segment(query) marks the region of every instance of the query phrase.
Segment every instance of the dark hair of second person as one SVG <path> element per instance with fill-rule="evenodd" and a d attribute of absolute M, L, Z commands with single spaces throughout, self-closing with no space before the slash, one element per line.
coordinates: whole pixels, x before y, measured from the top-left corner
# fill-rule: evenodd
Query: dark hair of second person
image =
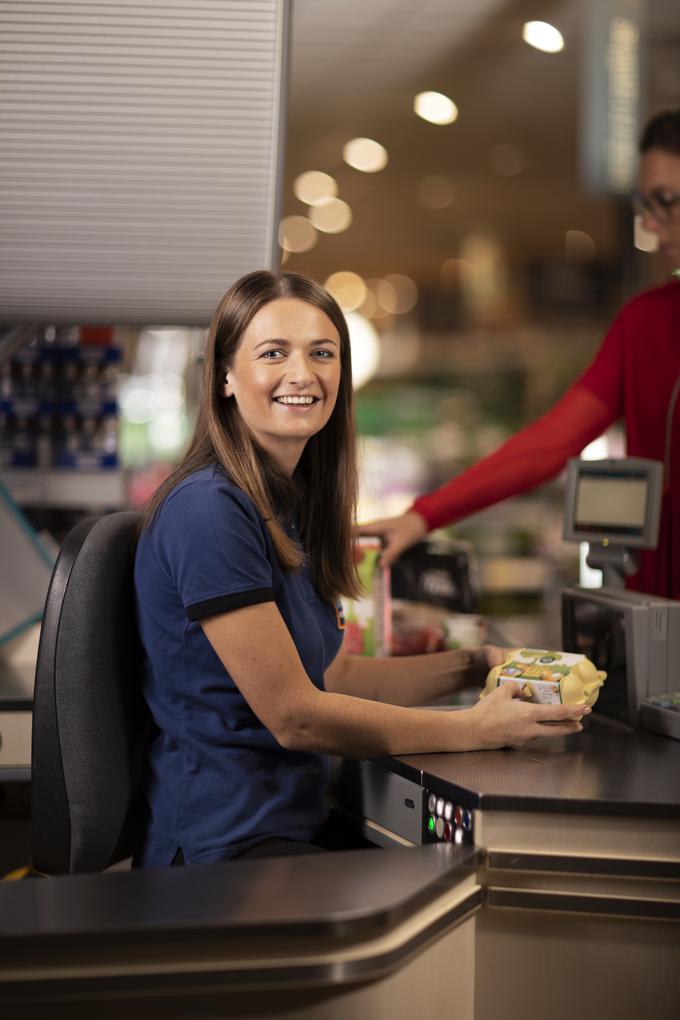
<path fill-rule="evenodd" d="M 639 147 L 639 152 L 643 154 L 653 149 L 657 149 L 680 156 L 680 107 L 679 109 L 663 111 L 653 116 L 647 123 L 640 138 Z"/>

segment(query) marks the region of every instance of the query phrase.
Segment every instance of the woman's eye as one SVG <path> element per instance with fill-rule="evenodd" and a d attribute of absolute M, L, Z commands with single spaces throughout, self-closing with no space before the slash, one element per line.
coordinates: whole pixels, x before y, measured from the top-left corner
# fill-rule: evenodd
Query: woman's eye
<path fill-rule="evenodd" d="M 269 360 L 275 360 L 282 356 L 283 352 L 279 349 L 266 350 L 262 355 L 262 358 Z"/>
<path fill-rule="evenodd" d="M 321 359 L 330 359 L 334 357 L 334 353 L 331 350 L 319 349 L 314 352 L 315 356 Z"/>

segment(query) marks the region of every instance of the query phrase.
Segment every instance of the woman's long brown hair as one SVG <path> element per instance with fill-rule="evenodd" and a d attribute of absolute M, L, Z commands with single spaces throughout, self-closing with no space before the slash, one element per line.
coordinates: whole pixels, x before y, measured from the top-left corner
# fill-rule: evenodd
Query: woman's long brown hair
<path fill-rule="evenodd" d="M 299 569 L 306 558 L 311 578 L 322 600 L 357 595 L 360 588 L 354 561 L 352 530 L 354 523 L 357 487 L 356 448 L 349 336 L 344 316 L 332 296 L 315 282 L 297 274 L 285 272 L 256 271 L 239 279 L 222 298 L 210 325 L 205 352 L 202 399 L 193 437 L 183 461 L 158 488 L 145 508 L 141 527 L 147 527 L 170 491 L 185 477 L 210 464 L 220 464 L 233 483 L 252 499 L 265 521 L 282 568 L 289 570 Z M 242 420 L 235 400 L 224 396 L 224 378 L 244 332 L 256 313 L 267 303 L 285 297 L 297 298 L 320 309 L 336 327 L 340 338 L 340 383 L 335 407 L 324 429 L 308 440 L 294 477 L 305 496 L 299 501 L 302 550 L 285 532 L 279 517 L 281 504 L 294 501 L 296 486 L 256 442 Z"/>

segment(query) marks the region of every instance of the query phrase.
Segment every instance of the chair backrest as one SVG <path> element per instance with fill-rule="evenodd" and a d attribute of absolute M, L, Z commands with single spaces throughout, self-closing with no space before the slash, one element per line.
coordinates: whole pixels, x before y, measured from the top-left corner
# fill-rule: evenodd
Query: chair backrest
<path fill-rule="evenodd" d="M 82 521 L 66 536 L 53 572 L 46 601 L 37 661 L 33 719 L 31 795 L 33 868 L 47 874 L 98 871 L 131 854 L 139 821 L 139 781 L 143 746 L 150 719 L 139 686 L 142 651 L 135 620 L 133 566 L 140 516 L 133 512 L 119 512 Z"/>

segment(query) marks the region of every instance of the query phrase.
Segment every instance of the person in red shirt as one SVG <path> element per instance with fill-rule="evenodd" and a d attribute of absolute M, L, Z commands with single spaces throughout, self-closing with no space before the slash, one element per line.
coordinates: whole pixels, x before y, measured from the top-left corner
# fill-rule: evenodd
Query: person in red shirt
<path fill-rule="evenodd" d="M 551 410 L 505 442 L 501 447 L 434 492 L 418 498 L 404 515 L 363 525 L 359 532 L 380 535 L 384 541 L 383 564 L 388 565 L 430 530 L 460 520 L 495 503 L 527 491 L 557 475 L 567 462 L 621 416 L 625 421 L 628 455 L 656 459 L 666 465 L 660 534 L 657 549 L 641 552 L 639 570 L 626 583 L 635 590 L 680 599 L 680 278 L 670 282 L 640 294 L 625 305 L 613 323 L 593 361 Z M 658 236 L 659 248 L 675 271 L 680 267 L 680 109 L 659 113 L 646 124 L 640 143 L 639 187 L 632 200 L 645 228 Z"/>

